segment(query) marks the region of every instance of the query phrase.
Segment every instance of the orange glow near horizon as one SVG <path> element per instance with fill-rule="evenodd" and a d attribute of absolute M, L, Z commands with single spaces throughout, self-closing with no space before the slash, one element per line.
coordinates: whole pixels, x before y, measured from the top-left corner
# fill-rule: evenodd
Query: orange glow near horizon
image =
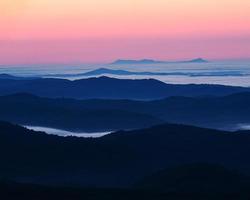
<path fill-rule="evenodd" d="M 158 43 L 154 43 L 153 40 L 163 40 L 167 45 L 167 41 L 171 41 L 171 45 L 176 51 L 182 48 L 179 41 L 196 41 L 200 43 L 200 48 L 204 44 L 203 48 L 214 51 L 209 41 L 217 41 L 221 39 L 218 44 L 223 45 L 215 58 L 236 58 L 248 56 L 246 50 L 249 52 L 250 26 L 250 0 L 134 0 L 35 0 L 0 0 L 0 41 L 5 44 L 0 46 L 0 53 L 7 51 L 11 54 L 16 56 L 16 60 L 28 61 L 29 56 L 19 53 L 17 49 L 11 51 L 11 46 L 16 41 L 17 48 L 21 41 L 28 41 L 20 46 L 30 53 L 28 49 L 32 49 L 32 41 L 34 41 L 34 48 L 44 56 L 39 59 L 48 62 L 53 61 L 52 57 L 47 57 L 44 51 L 53 50 L 53 47 L 47 42 L 47 46 L 39 45 L 39 41 L 54 41 L 52 42 L 61 41 L 66 53 L 68 41 L 72 40 L 73 45 L 75 40 L 79 41 L 95 40 L 92 46 L 83 42 L 81 49 L 77 43 L 75 48 L 71 45 L 71 50 L 77 54 L 82 54 L 88 50 L 84 48 L 87 46 L 96 54 L 101 54 L 105 49 L 101 43 L 108 41 L 110 42 L 107 48 L 115 48 L 119 47 L 119 40 L 130 43 L 139 38 L 141 46 L 145 40 L 145 45 L 151 42 L 157 58 L 165 57 L 160 50 L 164 48 Z M 83 55 L 78 57 L 73 56 L 67 60 L 63 60 L 65 56 L 61 53 L 62 61 L 69 61 L 77 60 L 81 61 L 108 60 L 103 57 L 87 57 Z M 230 44 L 235 43 L 231 40 L 242 42 L 241 54 L 238 52 L 229 52 L 228 48 L 233 48 Z M 119 55 L 123 57 L 131 56 L 129 53 L 133 45 L 126 45 L 127 49 L 122 51 Z M 176 54 L 171 56 L 171 58 L 186 57 L 189 55 Z M 194 45 L 185 51 L 197 52 Z M 147 56 L 148 52 L 136 54 L 133 57 L 138 57 L 143 55 Z M 207 55 L 203 49 L 205 58 L 213 53 Z M 191 46 L 186 43 L 182 46 Z M 117 55 L 112 56 L 108 55 L 110 59 Z M 170 55 L 164 55 L 167 59 Z"/>

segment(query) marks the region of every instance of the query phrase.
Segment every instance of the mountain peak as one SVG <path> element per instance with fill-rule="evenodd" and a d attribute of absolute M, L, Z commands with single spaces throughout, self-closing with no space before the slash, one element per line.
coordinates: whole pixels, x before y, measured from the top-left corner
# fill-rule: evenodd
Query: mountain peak
<path fill-rule="evenodd" d="M 187 62 L 198 63 L 207 63 L 208 61 L 202 58 L 198 58 L 194 59 Z"/>

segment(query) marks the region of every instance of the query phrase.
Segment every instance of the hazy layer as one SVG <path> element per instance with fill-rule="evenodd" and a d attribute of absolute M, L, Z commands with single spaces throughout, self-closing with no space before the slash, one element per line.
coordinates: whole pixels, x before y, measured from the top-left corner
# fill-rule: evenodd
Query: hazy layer
<path fill-rule="evenodd" d="M 87 138 L 96 138 L 104 136 L 108 134 L 110 134 L 110 132 L 105 132 L 91 133 L 87 133 L 83 132 L 77 133 L 63 130 L 46 127 L 34 126 L 24 126 L 27 128 L 31 130 L 45 132 L 48 134 L 56 135 L 65 137 L 67 136 L 71 136 Z"/>
<path fill-rule="evenodd" d="M 232 62 L 227 61 L 223 62 L 218 62 L 183 64 L 165 64 L 143 65 L 106 65 L 108 64 L 86 65 L 79 64 L 71 65 L 51 65 L 7 66 L 0 66 L 0 73 L 7 73 L 12 75 L 21 76 L 37 76 L 50 77 L 72 79 L 70 80 L 85 78 L 89 78 L 85 76 L 77 75 L 103 67 L 111 69 L 119 69 L 126 70 L 134 72 L 153 72 L 176 73 L 181 73 L 184 75 L 175 75 L 153 76 L 139 76 L 135 75 L 125 76 L 121 76 L 106 74 L 106 76 L 114 77 L 119 78 L 134 79 L 138 79 L 151 78 L 157 79 L 167 83 L 180 84 L 187 84 L 192 83 L 201 84 L 218 84 L 240 86 L 250 86 L 250 61 L 230 61 Z M 191 76 L 189 75 L 196 72 L 197 76 Z M 70 75 L 74 75 L 73 77 Z"/>

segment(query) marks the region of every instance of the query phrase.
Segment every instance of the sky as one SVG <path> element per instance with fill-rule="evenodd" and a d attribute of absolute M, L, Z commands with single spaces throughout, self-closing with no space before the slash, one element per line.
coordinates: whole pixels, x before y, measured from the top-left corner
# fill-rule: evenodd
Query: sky
<path fill-rule="evenodd" d="M 137 59 L 148 58 L 164 60 L 176 60 L 200 57 L 212 60 L 237 59 L 250 59 L 250 0 L 244 0 L 52 0 L 0 0 L 0 64 L 73 63 L 103 63 L 118 59 Z"/>

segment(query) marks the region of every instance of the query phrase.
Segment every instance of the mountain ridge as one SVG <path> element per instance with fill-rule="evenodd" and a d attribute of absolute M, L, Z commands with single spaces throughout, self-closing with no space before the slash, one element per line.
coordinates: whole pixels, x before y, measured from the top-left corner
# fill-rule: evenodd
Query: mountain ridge
<path fill-rule="evenodd" d="M 123 79 L 110 78 L 108 77 L 102 76 L 97 78 L 96 77 L 76 80 L 72 81 L 64 79 L 48 78 L 43 78 L 23 80 L 0 79 L 0 95 L 7 95 L 17 93 L 30 93 L 41 97 L 58 98 L 92 99 L 122 99 L 145 100 L 153 100 L 165 98 L 172 96 L 209 96 L 207 95 L 223 96 L 241 92 L 249 92 L 250 88 L 242 87 L 218 85 L 200 84 L 202 85 L 194 84 L 181 85 L 175 84 L 169 84 L 153 79 L 143 79 L 139 80 Z"/>
<path fill-rule="evenodd" d="M 137 76 L 181 76 L 198 77 L 209 76 L 207 77 L 220 76 L 246 76 L 240 71 L 231 71 L 211 72 L 205 72 L 207 73 L 201 72 L 160 72 L 140 71 L 142 72 L 131 71 L 120 69 L 100 68 L 93 70 L 84 73 L 72 74 L 60 75 L 54 74 L 56 75 L 49 75 L 52 77 L 67 77 L 94 76 L 99 76 L 107 74 L 111 75 L 126 76 L 136 75 Z"/>
<path fill-rule="evenodd" d="M 80 100 L 64 98 L 53 98 L 41 97 L 25 93 L 0 96 L 0 119 L 3 120 L 25 125 L 42 126 L 61 129 L 76 132 L 95 132 L 112 131 L 124 129 L 129 130 L 136 128 L 142 128 L 166 122 L 193 125 L 204 127 L 227 130 L 232 130 L 241 129 L 245 126 L 250 124 L 250 92 L 246 93 L 239 93 L 221 97 L 215 96 L 207 96 L 191 97 L 175 96 L 157 100 L 147 101 L 100 99 L 94 99 Z"/>

